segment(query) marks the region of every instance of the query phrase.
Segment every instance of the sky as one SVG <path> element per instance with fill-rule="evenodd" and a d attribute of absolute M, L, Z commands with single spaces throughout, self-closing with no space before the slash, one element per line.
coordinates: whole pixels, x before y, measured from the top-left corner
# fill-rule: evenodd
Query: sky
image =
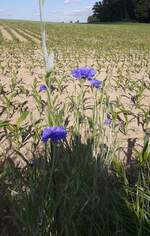
<path fill-rule="evenodd" d="M 79 20 L 81 22 L 85 22 L 87 21 L 87 17 L 92 14 L 91 10 L 96 0 L 45 0 L 45 18 L 47 21 L 56 22 L 62 22 L 62 21 L 66 22 L 75 21 Z M 38 0 L 0 0 L 0 19 L 16 19 L 35 20 L 39 20 L 39 7 Z"/>

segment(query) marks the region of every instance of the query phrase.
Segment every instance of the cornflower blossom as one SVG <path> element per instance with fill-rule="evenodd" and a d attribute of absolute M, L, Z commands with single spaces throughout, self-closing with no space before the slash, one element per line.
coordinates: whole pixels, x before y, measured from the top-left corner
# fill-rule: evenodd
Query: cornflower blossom
<path fill-rule="evenodd" d="M 46 85 L 42 84 L 39 86 L 39 92 L 46 91 L 47 89 Z M 52 84 L 49 89 L 50 89 L 51 93 L 52 92 L 56 90 L 58 89 L 54 86 Z"/>
<path fill-rule="evenodd" d="M 29 161 L 29 165 L 30 167 L 34 167 L 35 165 L 35 159 L 33 159 Z"/>
<path fill-rule="evenodd" d="M 40 93 L 41 92 L 44 91 L 48 90 L 47 89 L 46 85 L 42 84 L 41 84 L 39 88 Z"/>
<path fill-rule="evenodd" d="M 42 135 L 42 141 L 46 143 L 49 140 L 47 139 L 51 139 L 53 142 L 57 142 L 61 140 L 66 138 L 67 136 L 67 131 L 63 128 L 65 127 L 61 127 L 58 126 L 54 127 L 49 127 L 44 129 Z"/>
<path fill-rule="evenodd" d="M 104 121 L 104 125 L 108 126 L 112 124 L 112 119 L 109 117 L 107 117 Z"/>
<path fill-rule="evenodd" d="M 99 80 L 89 80 L 90 85 L 93 87 L 98 88 L 102 88 L 102 84 L 103 82 Z"/>
<path fill-rule="evenodd" d="M 73 69 L 71 73 L 72 75 L 75 79 L 80 79 L 78 80 L 82 79 L 86 79 L 91 80 L 95 77 L 96 73 L 96 70 L 94 68 L 86 67 L 82 67 L 80 68 L 75 68 L 74 71 Z"/>

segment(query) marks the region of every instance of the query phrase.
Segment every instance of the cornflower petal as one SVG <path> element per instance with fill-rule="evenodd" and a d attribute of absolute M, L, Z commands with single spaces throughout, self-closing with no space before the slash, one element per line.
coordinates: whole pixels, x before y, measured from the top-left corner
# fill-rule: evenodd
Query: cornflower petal
<path fill-rule="evenodd" d="M 42 135 L 42 140 L 43 142 L 47 142 L 48 140 L 49 139 L 50 139 L 55 142 L 59 141 L 66 138 L 67 136 L 67 131 L 63 128 L 65 127 L 59 127 L 55 126 L 57 127 L 49 127 L 44 129 Z"/>
<path fill-rule="evenodd" d="M 41 84 L 39 88 L 40 93 L 41 92 L 44 91 L 48 90 L 47 89 L 46 85 L 42 84 Z"/>
<path fill-rule="evenodd" d="M 106 118 L 104 121 L 104 125 L 108 126 L 112 124 L 112 119 L 110 118 Z"/>
<path fill-rule="evenodd" d="M 91 86 L 97 88 L 102 88 L 102 86 L 103 82 L 99 80 L 89 80 Z"/>
<path fill-rule="evenodd" d="M 86 67 L 82 67 L 80 68 L 75 68 L 74 71 L 73 69 L 71 73 L 74 78 L 77 79 L 84 79 L 82 78 L 86 79 L 90 79 L 89 80 L 93 78 L 94 78 L 94 77 L 96 74 L 96 70 L 94 68 Z"/>

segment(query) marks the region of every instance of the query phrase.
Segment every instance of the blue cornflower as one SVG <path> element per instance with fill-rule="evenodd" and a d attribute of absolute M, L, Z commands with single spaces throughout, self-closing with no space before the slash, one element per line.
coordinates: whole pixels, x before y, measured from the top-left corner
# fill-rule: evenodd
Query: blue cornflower
<path fill-rule="evenodd" d="M 32 167 L 36 166 L 35 165 L 35 159 L 33 159 L 29 161 L 29 165 Z"/>
<path fill-rule="evenodd" d="M 108 117 L 104 120 L 104 125 L 107 125 L 108 126 L 112 124 L 112 119 Z"/>
<path fill-rule="evenodd" d="M 47 89 L 46 85 L 42 84 L 41 84 L 39 88 L 40 93 L 41 92 L 44 91 L 48 90 Z"/>
<path fill-rule="evenodd" d="M 91 86 L 97 88 L 102 88 L 102 84 L 103 82 L 99 80 L 89 80 Z"/>
<path fill-rule="evenodd" d="M 55 142 L 60 141 L 58 140 L 65 139 L 67 136 L 67 131 L 63 128 L 65 127 L 47 127 L 49 128 L 45 128 L 43 131 L 42 136 L 42 140 L 43 142 L 47 142 L 48 140 L 49 139 L 50 139 Z"/>
<path fill-rule="evenodd" d="M 72 76 L 76 79 L 84 79 L 82 78 L 90 80 L 91 79 L 96 75 L 96 70 L 93 68 L 86 67 L 82 67 L 80 68 L 76 68 L 71 72 Z"/>

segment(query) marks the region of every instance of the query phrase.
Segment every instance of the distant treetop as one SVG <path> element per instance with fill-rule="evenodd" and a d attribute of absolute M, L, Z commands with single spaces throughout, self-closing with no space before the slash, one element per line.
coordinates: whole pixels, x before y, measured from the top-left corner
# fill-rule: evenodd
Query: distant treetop
<path fill-rule="evenodd" d="M 92 9 L 93 11 L 93 15 L 88 17 L 88 23 L 102 22 L 106 22 L 125 21 L 131 21 L 146 22 L 150 22 L 150 0 L 103 0 L 101 1 L 97 1 L 94 5 Z"/>

